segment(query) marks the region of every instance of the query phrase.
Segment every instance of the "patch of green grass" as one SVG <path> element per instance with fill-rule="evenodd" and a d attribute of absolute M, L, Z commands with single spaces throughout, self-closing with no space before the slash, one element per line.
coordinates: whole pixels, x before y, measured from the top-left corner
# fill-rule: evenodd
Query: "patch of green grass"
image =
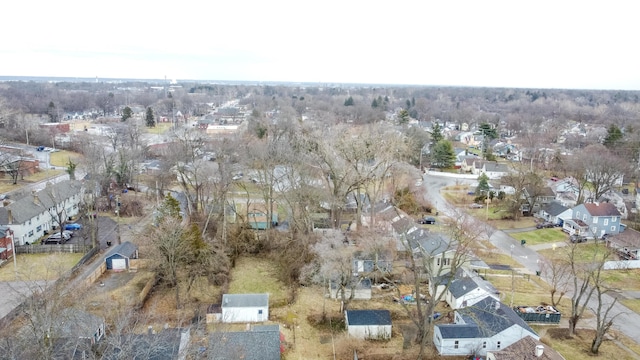
<path fill-rule="evenodd" d="M 75 163 L 77 163 L 82 156 L 80 154 L 64 150 L 62 151 L 58 151 L 50 153 L 50 165 L 64 167 L 68 166 L 69 160 Z"/>
<path fill-rule="evenodd" d="M 634 312 L 640 314 L 640 299 L 620 299 L 619 302 Z"/>
<path fill-rule="evenodd" d="M 157 124 L 153 127 L 149 128 L 148 127 L 146 128 L 148 133 L 155 134 L 162 134 L 166 133 L 170 128 L 171 130 L 172 124 L 170 123 L 155 123 Z"/>
<path fill-rule="evenodd" d="M 566 241 L 566 234 L 558 228 L 546 228 L 532 231 L 524 232 L 519 232 L 517 235 L 518 239 L 523 239 L 527 241 L 527 245 L 533 245 L 549 243 Z"/>
<path fill-rule="evenodd" d="M 229 293 L 235 294 L 246 293 L 268 293 L 270 304 L 281 304 L 286 303 L 287 296 L 286 290 L 280 281 L 277 280 L 275 265 L 267 259 L 252 257 L 242 257 L 237 260 L 235 266 L 231 272 L 231 280 L 229 286 Z"/>
<path fill-rule="evenodd" d="M 601 275 L 605 282 L 611 287 L 615 289 L 624 290 L 640 290 L 640 269 L 631 269 L 627 270 L 613 270 L 603 271 Z"/>
<path fill-rule="evenodd" d="M 41 280 L 54 280 L 58 278 L 77 264 L 84 254 L 80 253 L 47 253 L 43 254 L 18 254 L 16 258 L 17 269 L 15 272 L 13 261 L 7 262 L 0 270 L 0 281 L 13 281 L 17 279 L 22 281 Z"/>
<path fill-rule="evenodd" d="M 608 251 L 604 243 L 600 242 L 596 243 L 588 242 L 590 243 L 570 244 L 564 247 L 560 247 L 555 250 L 551 249 L 545 249 L 538 252 L 540 254 L 550 259 L 561 259 L 565 260 L 568 259 L 569 254 L 573 246 L 575 246 L 574 260 L 578 263 L 592 262 L 596 253 L 600 254 L 603 252 Z"/>

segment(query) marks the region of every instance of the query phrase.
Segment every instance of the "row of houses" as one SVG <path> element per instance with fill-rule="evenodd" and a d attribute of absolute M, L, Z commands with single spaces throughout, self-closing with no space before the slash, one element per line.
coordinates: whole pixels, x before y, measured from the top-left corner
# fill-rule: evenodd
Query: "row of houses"
<path fill-rule="evenodd" d="M 433 342 L 440 355 L 451 356 L 469 355 L 485 356 L 489 359 L 537 358 L 544 359 L 562 359 L 561 355 L 541 343 L 538 334 L 510 307 L 501 302 L 499 293 L 492 284 L 484 280 L 477 274 L 477 270 L 489 267 L 470 253 L 465 253 L 463 259 L 456 259 L 460 254 L 457 244 L 445 235 L 427 231 L 417 226 L 414 220 L 391 205 L 378 211 L 378 226 L 390 229 L 397 241 L 409 247 L 412 256 L 426 256 L 428 261 L 423 261 L 424 266 L 430 266 L 434 269 L 439 269 L 438 278 L 430 279 L 429 291 L 432 298 L 441 298 L 454 310 L 453 323 L 440 323 L 434 326 Z"/>
<path fill-rule="evenodd" d="M 0 208 L 0 226 L 5 226 L 12 231 L 16 245 L 25 245 L 33 243 L 43 236 L 60 226 L 70 219 L 78 215 L 82 198 L 83 187 L 80 181 L 68 180 L 53 184 L 49 184 L 42 190 L 15 200 Z"/>

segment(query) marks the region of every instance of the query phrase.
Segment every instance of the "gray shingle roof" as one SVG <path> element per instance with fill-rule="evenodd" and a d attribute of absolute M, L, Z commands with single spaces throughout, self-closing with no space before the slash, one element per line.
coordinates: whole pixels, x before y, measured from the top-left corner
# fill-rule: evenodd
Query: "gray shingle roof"
<path fill-rule="evenodd" d="M 555 216 L 559 215 L 569 209 L 560 203 L 556 201 L 551 201 L 553 202 L 548 203 L 543 209 L 545 212 L 553 216 Z"/>
<path fill-rule="evenodd" d="M 513 309 L 491 297 L 487 296 L 482 300 L 471 306 L 458 310 L 466 324 L 476 324 L 482 337 L 491 337 L 516 324 L 535 335 L 536 334 L 523 319 L 518 316 Z"/>
<path fill-rule="evenodd" d="M 472 291 L 480 286 L 470 277 L 462 277 L 451 282 L 451 284 L 449 287 L 449 291 L 455 298 L 459 298 L 459 297 Z"/>
<path fill-rule="evenodd" d="M 473 338 L 477 338 L 481 336 L 478 326 L 474 324 L 444 324 L 440 325 L 437 325 L 444 340 L 445 339 L 449 339 L 456 338 L 454 339 Z"/>
<path fill-rule="evenodd" d="M 48 212 L 48 209 L 71 198 L 72 196 L 80 193 L 82 186 L 81 182 L 69 180 L 46 186 L 46 188 L 36 193 L 35 196 L 26 196 L 12 203 L 5 207 L 0 207 L 0 224 L 7 225 L 9 222 L 8 213 L 10 209 L 14 224 L 21 224 L 44 212 Z"/>
<path fill-rule="evenodd" d="M 437 255 L 446 252 L 446 251 L 455 249 L 455 245 L 453 244 L 451 239 L 444 235 L 439 233 L 434 233 L 420 229 L 422 230 L 411 232 L 413 233 L 407 235 L 407 240 L 413 251 L 420 251 L 431 256 Z"/>
<path fill-rule="evenodd" d="M 213 360 L 234 360 L 238 359 L 249 360 L 281 360 L 280 347 L 280 335 L 279 331 L 247 331 L 245 332 L 215 332 L 210 335 L 209 340 L 208 359 Z"/>
<path fill-rule="evenodd" d="M 254 307 L 269 306 L 269 295 L 265 293 L 266 294 L 223 294 L 222 303 L 222 308 L 237 307 Z"/>
<path fill-rule="evenodd" d="M 137 246 L 132 243 L 128 241 L 125 242 L 120 244 L 114 247 L 110 250 L 109 251 L 106 256 L 107 258 L 115 254 L 118 254 L 127 257 L 131 258 L 135 253 L 136 249 L 137 251 Z"/>
<path fill-rule="evenodd" d="M 390 310 L 346 310 L 347 325 L 391 325 L 392 323 L 390 314 Z"/>

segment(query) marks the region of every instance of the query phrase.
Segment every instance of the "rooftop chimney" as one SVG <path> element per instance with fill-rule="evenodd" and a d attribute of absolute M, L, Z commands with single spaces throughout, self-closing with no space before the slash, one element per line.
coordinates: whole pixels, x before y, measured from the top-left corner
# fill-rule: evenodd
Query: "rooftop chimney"
<path fill-rule="evenodd" d="M 148 328 L 148 335 L 152 335 L 153 333 L 153 326 L 149 325 Z"/>
<path fill-rule="evenodd" d="M 8 225 L 9 225 L 13 224 L 13 220 L 12 211 L 11 209 L 7 209 Z"/>
<path fill-rule="evenodd" d="M 495 304 L 495 308 L 497 311 L 500 307 L 500 301 L 496 301 Z"/>
<path fill-rule="evenodd" d="M 544 351 L 544 346 L 542 345 L 536 345 L 535 350 L 535 356 L 537 357 L 541 357 L 543 355 Z"/>

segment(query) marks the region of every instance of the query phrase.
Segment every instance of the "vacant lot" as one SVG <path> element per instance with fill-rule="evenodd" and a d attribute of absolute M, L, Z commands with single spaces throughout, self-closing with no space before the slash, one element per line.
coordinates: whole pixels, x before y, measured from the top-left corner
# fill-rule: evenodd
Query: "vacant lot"
<path fill-rule="evenodd" d="M 567 241 L 567 236 L 561 229 L 557 228 L 546 228 L 530 231 L 517 233 L 517 238 L 526 240 L 527 245 L 533 245 Z"/>
<path fill-rule="evenodd" d="M 0 270 L 0 281 L 12 281 L 17 280 L 21 281 L 42 280 L 53 280 L 57 279 L 77 264 L 84 254 L 80 253 L 52 253 L 48 254 L 18 254 L 16 258 L 17 266 L 15 272 L 13 261 L 6 262 Z"/>

